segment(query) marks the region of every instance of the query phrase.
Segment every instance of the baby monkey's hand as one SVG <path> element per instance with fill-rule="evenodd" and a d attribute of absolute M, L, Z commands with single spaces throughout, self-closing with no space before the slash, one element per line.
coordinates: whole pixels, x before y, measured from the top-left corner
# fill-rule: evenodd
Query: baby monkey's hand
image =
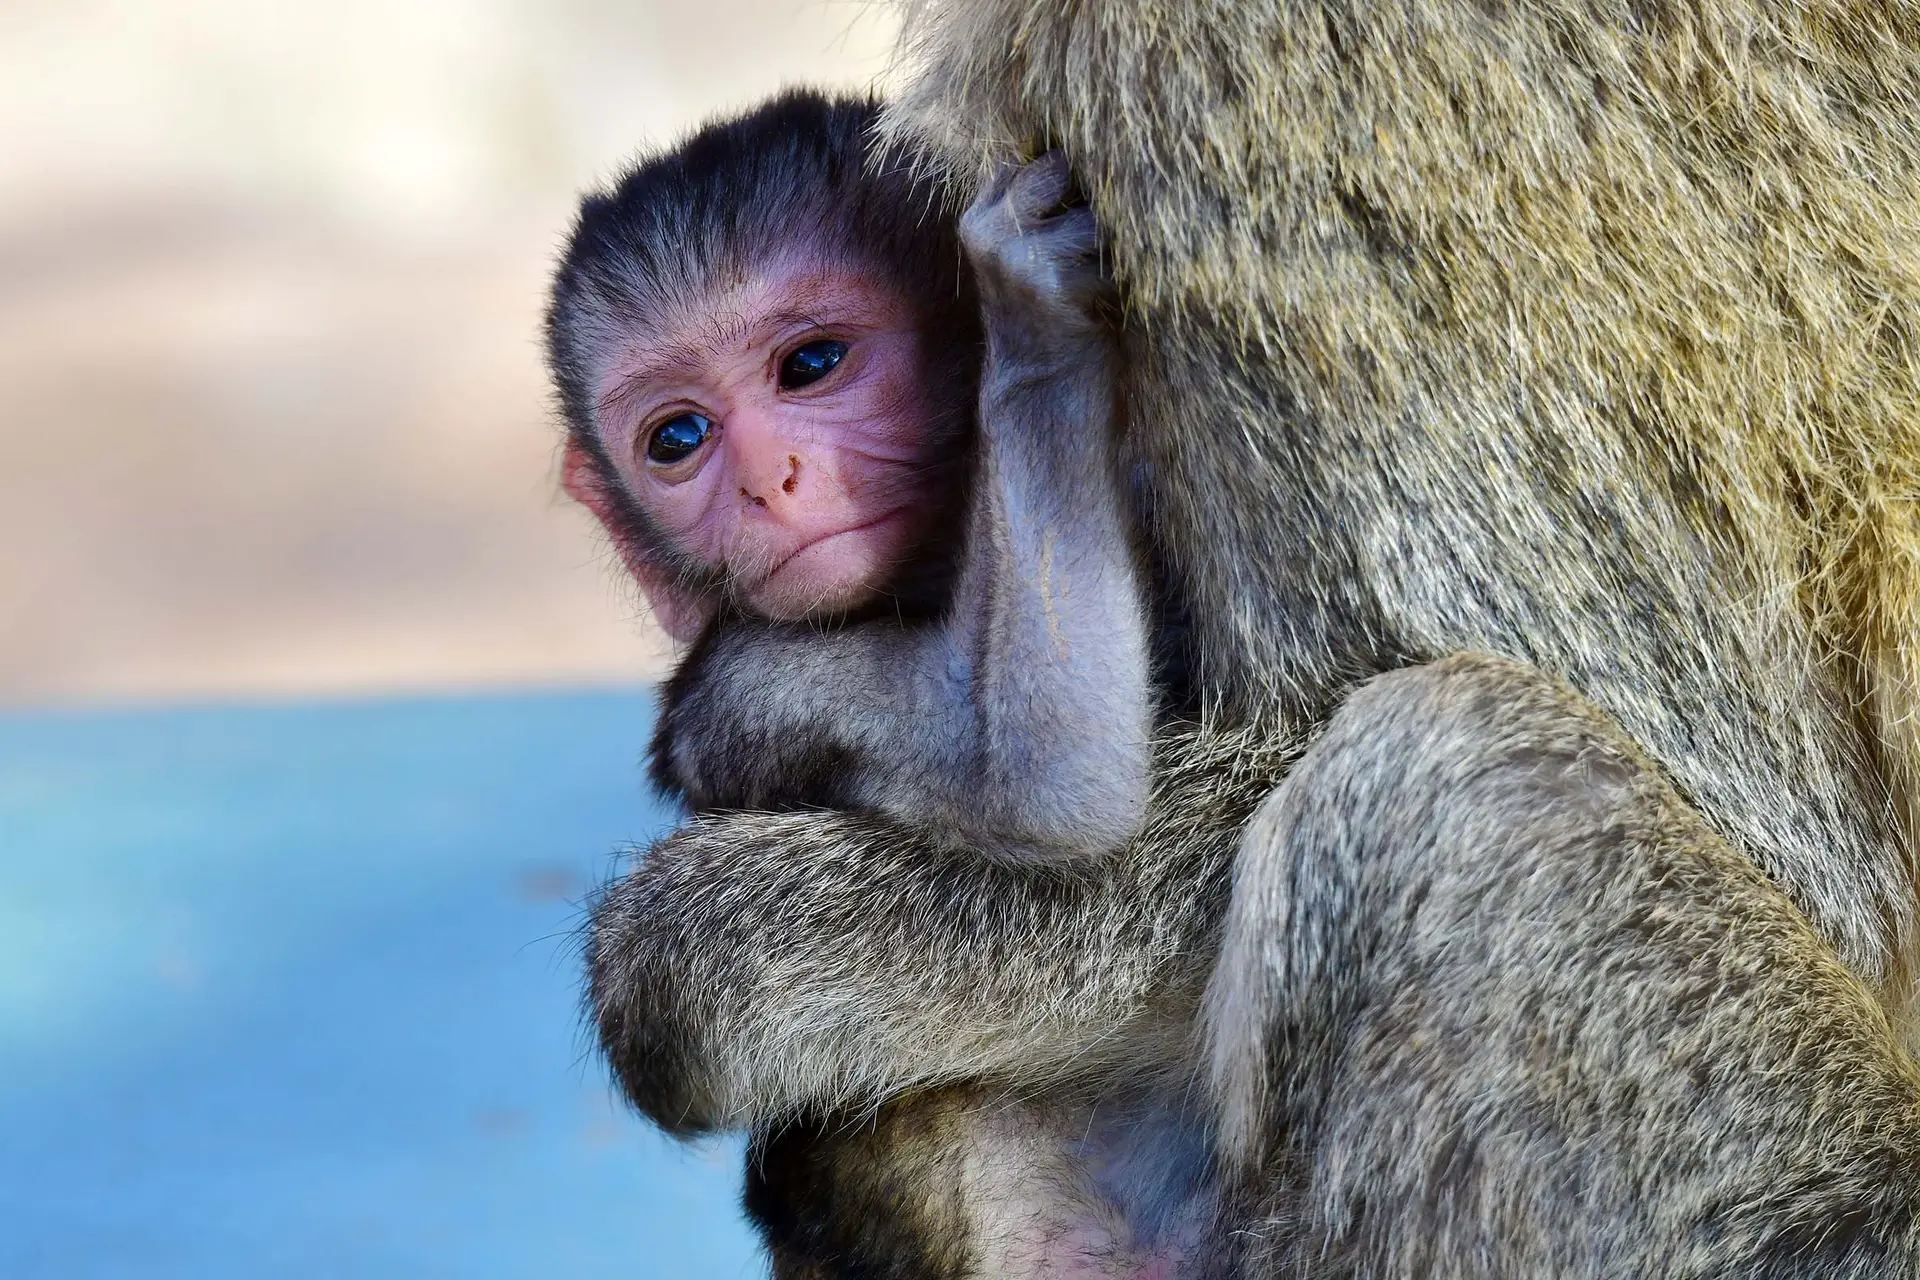
<path fill-rule="evenodd" d="M 1049 152 L 1023 165 L 1009 165 L 994 174 L 960 222 L 960 233 L 975 271 L 991 333 L 1017 313 L 1035 327 L 1062 336 L 1101 327 L 1101 316 L 1111 290 L 1100 264 L 1098 228 L 1090 208 L 1071 201 L 1071 176 L 1067 161 L 1060 152 Z"/>

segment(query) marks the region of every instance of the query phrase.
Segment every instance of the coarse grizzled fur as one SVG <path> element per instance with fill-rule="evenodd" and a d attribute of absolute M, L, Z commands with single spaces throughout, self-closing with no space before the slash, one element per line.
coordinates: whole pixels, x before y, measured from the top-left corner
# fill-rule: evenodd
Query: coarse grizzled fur
<path fill-rule="evenodd" d="M 1103 1075 L 1132 1063 L 1186 1062 L 1221 923 L 1238 830 L 1300 752 L 1300 734 L 1171 728 L 1157 747 L 1154 773 L 1160 781 L 1143 831 L 1125 848 L 1091 866 L 991 859 L 928 830 L 868 813 L 728 813 L 699 817 L 661 841 L 596 903 L 588 960 L 601 1041 L 629 1098 L 669 1131 L 696 1132 L 843 1106 L 869 1107 L 895 1092 L 976 1077 L 1051 1081 Z"/>
<path fill-rule="evenodd" d="M 1064 1265 L 1106 1268 L 1214 1247 L 1215 1180 L 1197 1076 L 1196 1018 L 1218 947 L 1240 828 L 1298 757 L 1305 738 L 1267 725 L 1252 729 L 1170 724 L 1155 749 L 1156 792 L 1143 830 L 1110 856 L 1065 863 L 994 859 L 924 827 L 862 812 L 723 813 L 700 817 L 660 841 L 596 902 L 587 958 L 601 1043 L 628 1098 L 671 1132 L 754 1126 L 746 1201 L 784 1278 L 1059 1276 Z"/>
<path fill-rule="evenodd" d="M 1131 447 L 1150 473 L 1149 518 L 1196 621 L 1205 690 L 1242 715 L 1320 708 L 1353 675 L 1470 648 L 1510 654 L 1559 673 L 1619 719 L 1720 829 L 1786 890 L 1898 1015 L 1911 1003 L 1920 683 L 1920 6 L 1895 0 L 907 0 L 905 89 L 885 120 L 895 140 L 965 182 L 985 158 L 1061 146 L 1110 232 L 1112 261 L 1137 328 Z"/>
<path fill-rule="evenodd" d="M 1209 990 L 1220 1149 L 1244 1160 L 1231 1213 L 1243 1276 L 1389 1277 L 1908 1277 L 1920 1275 L 1920 1075 L 1873 996 L 1772 883 L 1716 834 L 1605 715 L 1538 671 L 1481 655 L 1459 656 L 1375 679 L 1356 693 L 1246 828 L 1219 968 Z"/>

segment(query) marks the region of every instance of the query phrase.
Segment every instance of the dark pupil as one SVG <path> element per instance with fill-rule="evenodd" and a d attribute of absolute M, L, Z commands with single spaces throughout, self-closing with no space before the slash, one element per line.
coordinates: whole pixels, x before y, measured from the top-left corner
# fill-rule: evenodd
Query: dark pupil
<path fill-rule="evenodd" d="M 687 413 L 671 419 L 657 427 L 650 438 L 647 451 L 648 459 L 656 463 L 669 464 L 682 460 L 698 449 L 708 438 L 711 428 L 710 420 L 700 414 Z"/>
<path fill-rule="evenodd" d="M 837 340 L 823 339 L 808 343 L 795 350 L 783 362 L 780 372 L 780 386 L 787 389 L 802 387 L 818 380 L 836 367 L 847 352 L 847 344 Z"/>

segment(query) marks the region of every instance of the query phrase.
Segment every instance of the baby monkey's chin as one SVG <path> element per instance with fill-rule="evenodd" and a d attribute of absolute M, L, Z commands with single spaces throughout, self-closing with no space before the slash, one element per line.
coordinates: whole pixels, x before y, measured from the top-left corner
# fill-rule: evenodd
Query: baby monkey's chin
<path fill-rule="evenodd" d="M 898 569 L 919 529 L 913 513 L 904 509 L 885 513 L 861 525 L 815 538 L 796 549 L 763 580 L 746 594 L 746 603 L 755 611 L 769 618 L 788 620 L 829 616 L 854 609 L 872 600 Z"/>

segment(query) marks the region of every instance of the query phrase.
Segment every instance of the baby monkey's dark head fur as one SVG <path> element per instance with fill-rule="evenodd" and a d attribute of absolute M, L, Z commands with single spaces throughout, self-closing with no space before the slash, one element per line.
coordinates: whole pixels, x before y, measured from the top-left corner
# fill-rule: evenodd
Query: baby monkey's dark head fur
<path fill-rule="evenodd" d="M 719 308 L 727 289 L 798 253 L 877 275 L 909 303 L 929 353 L 928 402 L 936 407 L 921 494 L 944 510 L 930 527 L 947 528 L 964 503 L 981 350 L 977 307 L 956 232 L 957 211 L 944 189 L 884 155 L 873 133 L 880 105 L 871 99 L 792 90 L 737 118 L 711 123 L 674 148 L 642 161 L 609 190 L 586 197 L 555 279 L 546 324 L 547 353 L 573 446 L 588 458 L 605 489 L 612 514 L 596 509 L 626 553 L 638 545 L 686 589 L 719 599 L 729 587 L 726 570 L 698 560 L 619 481 L 601 423 L 600 382 L 614 353 L 643 344 L 668 318 Z M 886 610 L 936 608 L 951 573 L 956 538 L 939 537 L 880 590 Z"/>

